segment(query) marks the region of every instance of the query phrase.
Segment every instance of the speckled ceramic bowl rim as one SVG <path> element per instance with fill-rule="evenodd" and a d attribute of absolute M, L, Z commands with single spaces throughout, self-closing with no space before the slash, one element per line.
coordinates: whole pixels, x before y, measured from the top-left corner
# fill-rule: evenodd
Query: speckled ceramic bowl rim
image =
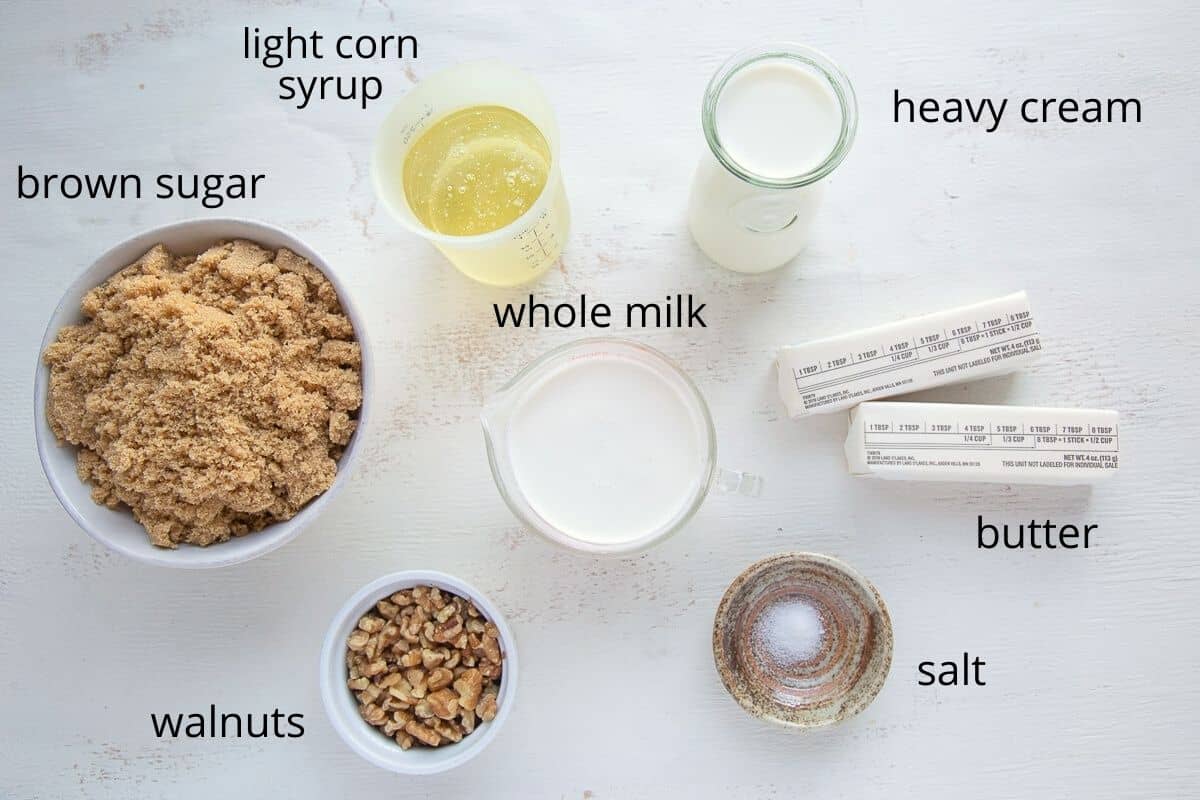
<path fill-rule="evenodd" d="M 735 578 L 722 597 L 714 618 L 712 641 L 715 665 L 721 681 L 727 691 L 748 714 L 789 728 L 808 729 L 828 726 L 855 716 L 871 704 L 881 690 L 890 671 L 893 651 L 893 631 L 887 607 L 875 586 L 859 572 L 837 558 L 819 553 L 793 552 L 769 556 L 750 565 Z M 748 583 L 757 579 L 778 563 L 792 561 L 804 564 L 822 564 L 843 573 L 878 609 L 881 626 L 877 636 L 874 658 L 882 657 L 883 661 L 870 680 L 851 689 L 853 700 L 842 707 L 841 714 L 814 721 L 800 716 L 804 711 L 772 702 L 766 707 L 755 707 L 746 680 L 736 681 L 733 675 L 739 675 L 733 654 L 726 651 L 720 631 L 720 622 L 728 618 L 731 604 Z"/>

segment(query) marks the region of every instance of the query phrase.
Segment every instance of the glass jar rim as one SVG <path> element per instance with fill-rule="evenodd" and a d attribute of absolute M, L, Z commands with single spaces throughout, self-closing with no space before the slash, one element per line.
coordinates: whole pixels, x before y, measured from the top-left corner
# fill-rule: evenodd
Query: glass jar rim
<path fill-rule="evenodd" d="M 813 48 L 790 42 L 771 42 L 749 47 L 737 52 L 722 64 L 707 85 L 701 108 L 702 127 L 709 148 L 724 168 L 741 180 L 761 188 L 790 189 L 806 186 L 825 178 L 839 166 L 847 155 L 856 135 L 858 115 L 856 95 L 848 77 L 827 55 Z M 739 163 L 730 155 L 721 142 L 716 123 L 716 110 L 721 93 L 734 75 L 752 64 L 771 59 L 793 59 L 816 71 L 828 81 L 838 101 L 842 118 L 841 129 L 835 146 L 815 168 L 799 175 L 779 178 L 758 174 Z"/>

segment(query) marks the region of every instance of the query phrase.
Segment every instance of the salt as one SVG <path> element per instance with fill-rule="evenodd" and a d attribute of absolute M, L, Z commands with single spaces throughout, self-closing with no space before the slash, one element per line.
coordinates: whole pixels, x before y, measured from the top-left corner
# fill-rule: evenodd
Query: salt
<path fill-rule="evenodd" d="M 810 659 L 819 652 L 824 636 L 824 626 L 819 610 L 805 599 L 792 597 L 784 599 L 769 606 L 755 620 L 753 628 L 753 639 L 769 656 L 776 664 L 783 665 L 793 664 Z"/>

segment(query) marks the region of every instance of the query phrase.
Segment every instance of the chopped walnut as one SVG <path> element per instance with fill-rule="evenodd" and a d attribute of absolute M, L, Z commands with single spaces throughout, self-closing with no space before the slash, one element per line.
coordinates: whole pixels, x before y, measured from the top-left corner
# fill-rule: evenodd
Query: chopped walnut
<path fill-rule="evenodd" d="M 479 717 L 483 721 L 487 722 L 492 720 L 496 715 L 498 710 L 497 705 L 497 695 L 494 693 L 488 693 L 483 696 L 476 709 Z"/>
<path fill-rule="evenodd" d="M 451 684 L 454 678 L 452 670 L 439 667 L 432 670 L 427 677 L 427 684 L 430 689 L 435 691 L 443 689 Z"/>
<path fill-rule="evenodd" d="M 380 599 L 347 637 L 348 687 L 358 701 L 361 717 L 406 750 L 417 745 L 435 747 L 458 742 L 497 715 L 503 656 L 498 629 L 468 600 L 435 587 L 417 586 Z"/>
<path fill-rule="evenodd" d="M 482 692 L 482 676 L 478 669 L 471 668 L 464 671 L 452 685 L 459 696 L 461 707 L 467 710 L 475 711 Z"/>
<path fill-rule="evenodd" d="M 415 720 L 408 723 L 405 727 L 405 732 L 409 734 L 426 745 L 432 747 L 438 747 L 441 743 L 441 737 L 435 730 Z"/>

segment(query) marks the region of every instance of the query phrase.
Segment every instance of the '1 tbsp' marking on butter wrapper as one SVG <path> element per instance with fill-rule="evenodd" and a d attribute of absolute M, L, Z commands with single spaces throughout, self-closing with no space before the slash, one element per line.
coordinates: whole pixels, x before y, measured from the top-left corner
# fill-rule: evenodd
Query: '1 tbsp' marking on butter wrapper
<path fill-rule="evenodd" d="M 851 474 L 896 480 L 957 481 L 1071 485 L 1092 483 L 1115 474 L 1119 464 L 1118 412 L 1111 410 L 1069 409 L 982 405 L 903 402 L 867 402 L 851 410 L 845 449 Z"/>
<path fill-rule="evenodd" d="M 868 400 L 1011 372 L 1036 360 L 1042 345 L 1025 291 L 1003 297 L 781 349 L 777 355 L 778 387 L 791 418 L 841 411 Z"/>

